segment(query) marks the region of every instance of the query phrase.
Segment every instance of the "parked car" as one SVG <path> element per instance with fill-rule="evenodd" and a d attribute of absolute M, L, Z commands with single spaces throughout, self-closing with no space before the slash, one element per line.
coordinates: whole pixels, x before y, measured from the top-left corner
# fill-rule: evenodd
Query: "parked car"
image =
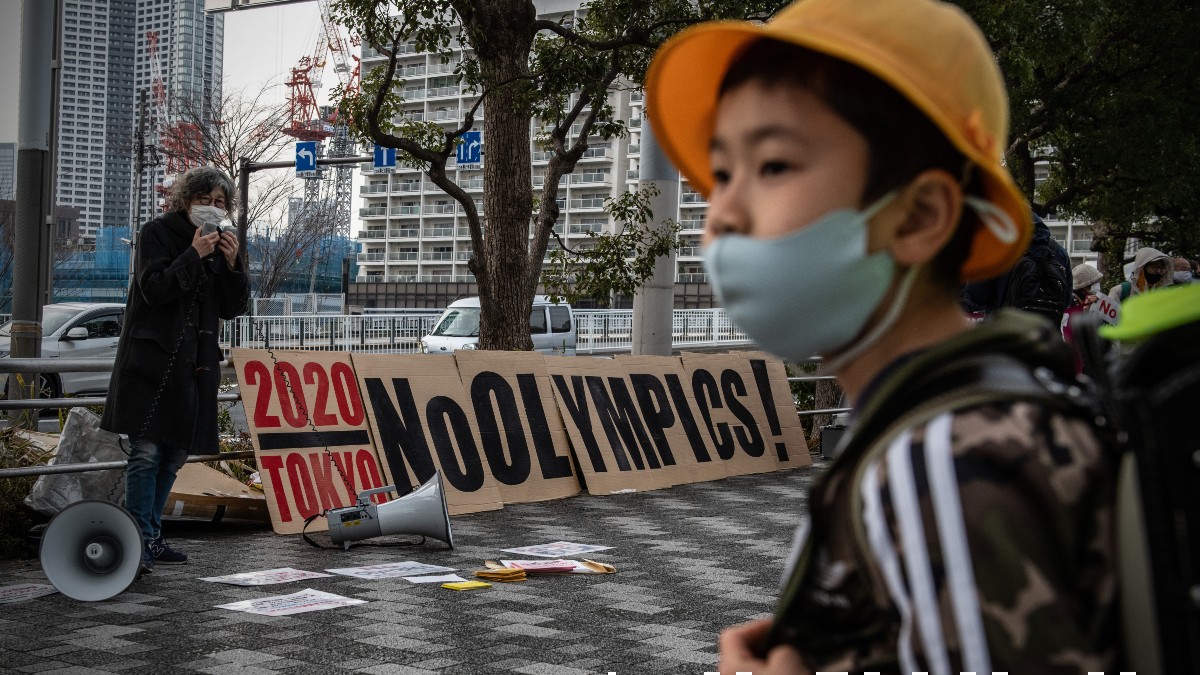
<path fill-rule="evenodd" d="M 421 339 L 421 353 L 450 354 L 459 349 L 476 350 L 479 339 L 480 303 L 478 296 L 454 301 L 438 319 L 430 333 Z M 543 296 L 536 296 L 531 309 L 529 324 L 534 350 L 549 355 L 576 355 L 576 328 L 571 305 L 564 303 L 551 303 Z"/>
<path fill-rule="evenodd" d="M 124 304 L 114 303 L 97 303 L 69 302 L 43 306 L 41 357 L 46 358 L 115 358 L 123 323 Z M 72 395 L 102 394 L 107 392 L 111 371 L 95 372 L 44 373 L 39 375 L 39 387 L 42 398 L 55 398 Z M 0 326 L 0 358 L 10 357 L 12 321 Z M 3 379 L 3 396 L 8 398 L 8 375 L 0 374 Z"/>

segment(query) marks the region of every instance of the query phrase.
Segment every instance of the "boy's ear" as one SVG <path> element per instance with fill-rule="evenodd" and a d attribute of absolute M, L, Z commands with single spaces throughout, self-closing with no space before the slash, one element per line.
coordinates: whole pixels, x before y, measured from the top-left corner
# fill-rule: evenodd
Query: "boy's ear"
<path fill-rule="evenodd" d="M 921 173 L 904 188 L 897 201 L 903 206 L 905 214 L 894 230 L 890 245 L 892 255 L 897 264 L 904 266 L 927 263 L 933 260 L 954 234 L 958 226 L 963 205 L 963 191 L 957 180 L 949 173 L 940 169 L 930 169 Z"/>

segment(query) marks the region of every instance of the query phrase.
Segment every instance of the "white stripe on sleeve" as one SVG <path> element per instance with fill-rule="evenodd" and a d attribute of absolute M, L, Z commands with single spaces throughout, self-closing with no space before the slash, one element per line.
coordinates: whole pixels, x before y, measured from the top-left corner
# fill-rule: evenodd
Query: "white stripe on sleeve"
<path fill-rule="evenodd" d="M 865 470 L 861 485 L 864 523 L 870 546 L 900 617 L 901 623 L 898 640 L 898 647 L 901 672 L 915 672 L 919 669 L 913 652 L 911 639 L 912 625 L 912 610 L 902 576 L 900 563 L 881 504 L 879 480 L 880 461 L 874 461 Z M 906 433 L 902 436 L 906 439 L 910 436 Z"/>
<path fill-rule="evenodd" d="M 964 670 L 979 673 L 992 672 L 988 647 L 983 625 L 955 470 L 951 432 L 952 415 L 943 414 L 927 424 L 925 440 L 925 454 L 931 492 L 956 624 L 962 649 Z"/>
<path fill-rule="evenodd" d="M 887 467 L 891 498 L 903 546 L 905 567 L 916 610 L 916 620 L 930 670 L 935 675 L 951 675 L 949 655 L 943 636 L 934 577 L 928 554 L 927 544 L 912 464 L 911 436 L 907 432 L 890 443 L 887 452 Z"/>

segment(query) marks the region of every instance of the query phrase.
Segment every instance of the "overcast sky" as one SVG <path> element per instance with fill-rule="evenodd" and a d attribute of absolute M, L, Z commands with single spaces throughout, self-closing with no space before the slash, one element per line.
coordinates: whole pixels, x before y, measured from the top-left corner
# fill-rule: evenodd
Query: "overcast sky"
<path fill-rule="evenodd" d="M 224 70 L 226 91 L 245 90 L 250 93 L 273 84 L 268 102 L 282 103 L 287 98 L 287 88 L 282 86 L 287 74 L 303 54 L 313 51 L 320 28 L 318 2 L 296 3 L 284 6 L 258 8 L 225 13 L 225 39 Z M 0 0 L 0 142 L 14 142 L 17 136 L 20 57 L 20 17 L 22 0 Z M 332 90 L 335 81 L 330 67 L 321 96 Z"/>

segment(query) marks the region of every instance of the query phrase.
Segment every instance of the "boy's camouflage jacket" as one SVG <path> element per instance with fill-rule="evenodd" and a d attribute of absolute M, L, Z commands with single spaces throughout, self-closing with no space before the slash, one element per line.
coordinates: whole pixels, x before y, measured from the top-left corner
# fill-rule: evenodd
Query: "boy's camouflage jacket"
<path fill-rule="evenodd" d="M 982 326 L 890 368 L 864 398 L 846 446 L 810 499 L 813 526 L 800 528 L 805 541 L 785 586 L 776 620 L 777 639 L 798 646 L 809 666 L 818 671 L 1036 674 L 1114 671 L 1118 653 L 1113 531 L 1113 469 L 1079 391 L 1070 385 L 1074 364 L 1069 350 L 1041 319 L 1017 312 L 1002 312 Z"/>

